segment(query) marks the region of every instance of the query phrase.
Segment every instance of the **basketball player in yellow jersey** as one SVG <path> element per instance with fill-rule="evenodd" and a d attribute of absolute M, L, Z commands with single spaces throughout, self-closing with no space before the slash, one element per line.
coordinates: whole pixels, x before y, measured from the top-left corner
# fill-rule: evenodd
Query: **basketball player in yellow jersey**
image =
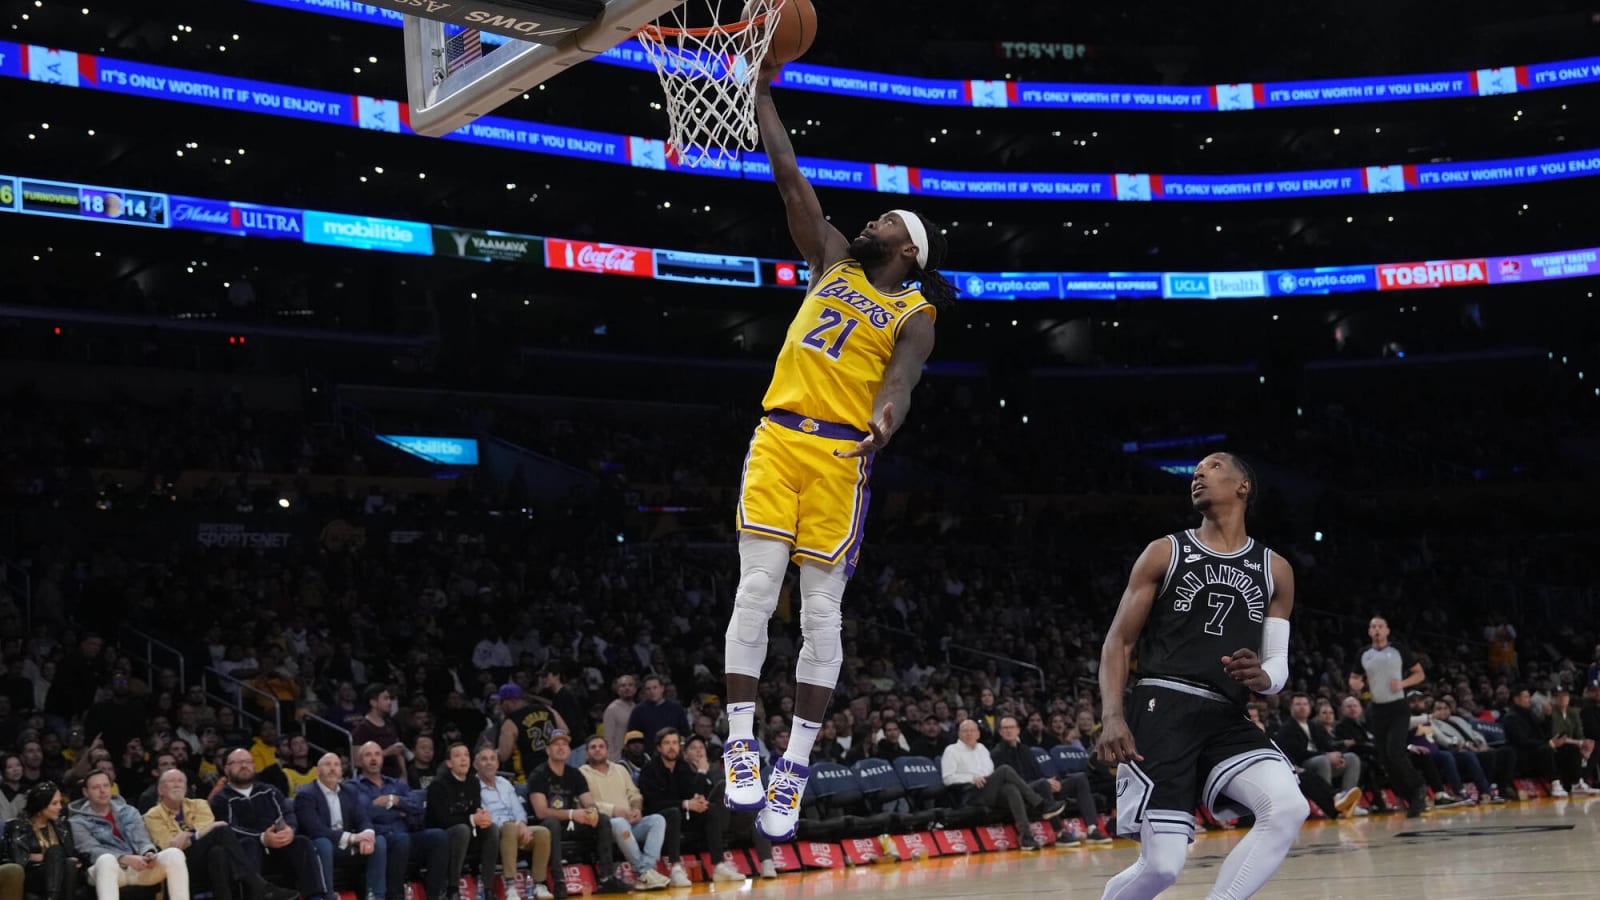
<path fill-rule="evenodd" d="M 812 749 L 842 667 L 840 600 L 856 563 L 869 498 L 868 483 L 873 455 L 887 446 L 905 418 L 914 386 L 932 349 L 936 313 L 954 303 L 955 291 L 938 271 L 947 247 L 938 227 L 909 210 L 892 210 L 871 221 L 852 241 L 827 222 L 814 191 L 798 167 L 795 154 L 771 97 L 769 70 L 756 89 L 756 108 L 763 144 L 786 209 L 789 231 L 812 272 L 806 295 L 787 333 L 745 463 L 737 516 L 741 573 L 726 639 L 726 689 L 730 734 L 725 748 L 726 804 L 735 809 L 761 809 L 757 827 L 772 841 L 788 840 L 795 832 Z M 766 657 L 768 625 L 790 560 L 800 565 L 802 647 L 797 661 L 795 715 L 788 751 L 774 765 L 770 784 L 763 790 L 753 726 L 759 676 Z"/>

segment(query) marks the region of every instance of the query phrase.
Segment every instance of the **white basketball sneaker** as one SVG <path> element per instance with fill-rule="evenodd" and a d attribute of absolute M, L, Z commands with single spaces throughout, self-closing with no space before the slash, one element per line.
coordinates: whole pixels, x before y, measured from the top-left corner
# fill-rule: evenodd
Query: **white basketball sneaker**
<path fill-rule="evenodd" d="M 757 819 L 757 830 L 765 837 L 774 842 L 786 842 L 795 836 L 800 815 L 802 797 L 809 775 L 809 767 L 791 761 L 786 758 L 779 758 L 774 765 L 765 805 Z"/>
<path fill-rule="evenodd" d="M 763 787 L 760 770 L 760 757 L 753 739 L 745 738 L 727 741 L 724 751 L 724 766 L 726 783 L 725 796 L 725 806 L 738 811 L 749 811 L 763 808 L 766 802 L 766 792 Z"/>

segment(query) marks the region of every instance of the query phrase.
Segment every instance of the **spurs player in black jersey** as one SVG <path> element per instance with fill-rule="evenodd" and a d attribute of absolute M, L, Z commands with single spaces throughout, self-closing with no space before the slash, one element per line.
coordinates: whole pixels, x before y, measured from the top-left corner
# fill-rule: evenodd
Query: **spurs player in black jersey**
<path fill-rule="evenodd" d="M 1199 527 L 1153 541 L 1137 560 L 1104 645 L 1099 673 L 1104 724 L 1097 751 L 1105 764 L 1117 764 L 1117 833 L 1141 841 L 1139 860 L 1107 882 L 1105 900 L 1151 899 L 1178 880 L 1194 832 L 1196 807 L 1203 804 L 1221 815 L 1255 814 L 1255 825 L 1227 857 L 1207 898 L 1247 898 L 1260 889 L 1282 863 L 1309 811 L 1288 760 L 1248 718 L 1245 707 L 1251 693 L 1277 693 L 1287 680 L 1288 619 L 1293 605 L 1293 573 L 1286 560 L 1246 535 L 1245 513 L 1256 492 L 1256 479 L 1247 464 L 1231 453 L 1215 453 L 1200 461 L 1191 480 L 1191 500 L 1202 519 Z M 1131 658 L 1137 659 L 1137 677 L 1126 712 L 1123 705 Z"/>

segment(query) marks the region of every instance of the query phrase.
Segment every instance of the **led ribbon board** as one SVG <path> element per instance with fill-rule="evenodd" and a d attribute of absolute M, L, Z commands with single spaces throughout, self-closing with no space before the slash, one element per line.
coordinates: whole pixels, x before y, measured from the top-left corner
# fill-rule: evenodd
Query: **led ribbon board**
<path fill-rule="evenodd" d="M 1600 83 L 1600 56 L 1557 61 L 1449 72 L 1297 81 L 1186 86 L 1053 82 L 933 79 L 798 63 L 785 65 L 777 86 L 839 96 L 947 107 L 1065 109 L 1173 112 L 1224 112 L 1311 106 L 1355 105 L 1404 101 L 1481 97 Z M 398 12 L 348 0 L 252 0 L 257 3 L 324 14 L 357 21 L 400 27 L 403 20 Z M 653 69 L 641 45 L 631 39 L 596 57 L 593 61 L 644 71 Z M 498 36 L 484 33 L 484 43 L 501 43 Z"/>
<path fill-rule="evenodd" d="M 1068 199 L 1134 202 L 1224 202 L 1476 188 L 1565 180 L 1600 174 L 1600 148 L 1555 154 L 1468 162 L 1383 165 L 1310 171 L 1224 175 L 1108 174 L 961 171 L 805 157 L 798 161 L 814 185 L 891 194 L 961 198 L 1047 201 Z M 407 103 L 138 63 L 44 47 L 0 42 L 0 75 L 43 83 L 395 133 L 409 133 Z M 547 155 L 709 177 L 771 181 L 770 167 L 765 155 L 752 153 L 734 161 L 708 161 L 686 168 L 669 159 L 662 140 L 484 116 L 444 139 Z"/>
<path fill-rule="evenodd" d="M 483 262 L 500 261 L 555 270 L 738 287 L 804 288 L 810 277 L 805 262 L 694 252 L 538 236 L 73 183 L 0 174 L 0 212 L 303 242 L 373 251 L 446 257 Z M 1302 269 L 1216 272 L 945 272 L 953 283 L 970 300 L 1081 300 L 1136 299 L 1207 300 L 1318 295 L 1458 286 L 1526 283 L 1600 275 L 1599 247 L 1536 254 L 1404 263 L 1382 263 Z"/>

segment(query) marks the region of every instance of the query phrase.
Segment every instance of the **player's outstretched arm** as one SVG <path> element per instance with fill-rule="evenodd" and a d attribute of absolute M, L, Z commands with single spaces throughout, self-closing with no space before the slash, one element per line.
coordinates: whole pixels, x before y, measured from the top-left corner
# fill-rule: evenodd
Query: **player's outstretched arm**
<path fill-rule="evenodd" d="M 845 459 L 868 455 L 883 449 L 905 421 L 909 408 L 912 391 L 920 380 L 924 366 L 932 351 L 935 341 L 934 323 L 928 315 L 917 313 L 905 322 L 896 341 L 893 353 L 874 401 L 874 413 L 869 423 L 870 435 L 850 450 L 837 454 Z"/>
<path fill-rule="evenodd" d="M 849 240 L 827 221 L 813 188 L 800 170 L 787 130 L 778 114 L 771 93 L 770 78 L 776 71 L 763 70 L 756 87 L 756 111 L 762 143 L 786 209 L 789 229 L 797 249 L 806 259 L 814 275 L 849 255 Z"/>
<path fill-rule="evenodd" d="M 1157 593 L 1172 561 L 1172 542 L 1165 537 L 1149 543 L 1135 563 L 1115 616 L 1107 632 L 1098 675 L 1101 690 L 1103 731 L 1096 751 L 1104 763 L 1114 764 L 1130 760 L 1141 760 L 1124 716 L 1123 705 L 1131 654 L 1146 623 Z"/>

